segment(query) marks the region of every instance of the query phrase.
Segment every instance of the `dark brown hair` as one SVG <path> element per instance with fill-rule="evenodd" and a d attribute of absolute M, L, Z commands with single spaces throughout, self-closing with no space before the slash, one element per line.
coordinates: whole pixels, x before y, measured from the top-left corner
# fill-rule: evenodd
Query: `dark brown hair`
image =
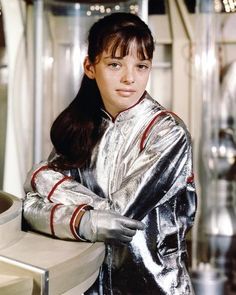
<path fill-rule="evenodd" d="M 51 128 L 51 140 L 58 156 L 49 164 L 55 169 L 68 169 L 78 167 L 83 167 L 89 163 L 93 149 L 100 139 L 103 133 L 101 109 L 103 105 L 99 90 L 95 80 L 90 79 L 84 74 L 78 94 L 68 107 L 56 118 Z M 129 53 L 131 42 L 136 41 L 138 51 L 137 53 L 140 59 L 153 59 L 154 44 L 152 35 L 148 27 L 138 16 L 128 13 L 114 13 L 99 20 L 91 27 L 88 37 L 88 57 L 91 63 L 96 63 L 103 51 L 109 49 L 114 57 L 118 48 L 121 57 L 125 56 Z"/>

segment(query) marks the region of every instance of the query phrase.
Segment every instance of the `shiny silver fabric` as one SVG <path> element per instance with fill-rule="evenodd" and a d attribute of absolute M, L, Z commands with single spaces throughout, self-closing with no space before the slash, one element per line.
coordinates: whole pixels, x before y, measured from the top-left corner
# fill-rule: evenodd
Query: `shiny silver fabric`
<path fill-rule="evenodd" d="M 138 231 L 129 245 L 107 245 L 107 255 L 96 282 L 85 294 L 130 294 L 134 295 L 149 294 L 187 295 L 193 293 L 189 276 L 185 264 L 186 253 L 185 234 L 193 224 L 196 207 L 196 198 L 192 170 L 192 152 L 190 136 L 183 122 L 175 115 L 166 111 L 146 93 L 143 99 L 133 107 L 120 113 L 113 121 L 104 111 L 104 122 L 106 129 L 101 140 L 94 150 L 90 167 L 79 171 L 65 171 L 65 176 L 46 167 L 36 173 L 30 172 L 25 187 L 27 195 L 24 205 L 24 215 L 30 226 L 34 229 L 44 233 L 53 234 L 60 238 L 75 238 L 73 219 L 78 205 L 87 204 L 96 209 L 112 209 L 126 216 L 142 221 L 146 226 L 144 231 Z M 77 179 L 64 177 L 70 175 Z M 53 218 L 51 213 L 53 209 Z"/>

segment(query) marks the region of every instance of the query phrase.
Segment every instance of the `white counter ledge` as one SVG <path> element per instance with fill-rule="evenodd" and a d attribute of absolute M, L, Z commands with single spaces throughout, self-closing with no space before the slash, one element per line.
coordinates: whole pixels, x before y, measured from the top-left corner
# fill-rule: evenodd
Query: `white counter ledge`
<path fill-rule="evenodd" d="M 54 295 L 58 294 L 71 295 L 77 295 L 81 294 L 91 286 L 97 277 L 99 269 L 103 261 L 105 254 L 105 248 L 103 243 L 88 243 L 72 241 L 65 241 L 30 232 L 22 232 L 17 232 L 17 240 L 14 239 L 6 245 L 0 248 L 0 294 L 18 295 L 22 294 L 26 295 L 31 294 L 47 294 Z M 6 226 L 11 224 L 13 220 L 7 220 L 6 223 L 0 224 L 0 233 L 12 232 L 10 227 Z M 3 232 L 3 225 L 5 227 Z"/>

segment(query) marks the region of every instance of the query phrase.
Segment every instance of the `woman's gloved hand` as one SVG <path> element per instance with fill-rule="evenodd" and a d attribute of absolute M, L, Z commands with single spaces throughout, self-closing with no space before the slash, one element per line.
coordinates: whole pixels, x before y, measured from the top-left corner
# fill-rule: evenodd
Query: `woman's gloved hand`
<path fill-rule="evenodd" d="M 83 238 L 91 242 L 100 241 L 115 240 L 124 243 L 130 242 L 135 234 L 137 230 L 144 230 L 144 225 L 142 222 L 123 216 L 118 213 L 108 210 L 90 210 L 86 211 L 81 220 L 79 225 L 78 234 Z"/>

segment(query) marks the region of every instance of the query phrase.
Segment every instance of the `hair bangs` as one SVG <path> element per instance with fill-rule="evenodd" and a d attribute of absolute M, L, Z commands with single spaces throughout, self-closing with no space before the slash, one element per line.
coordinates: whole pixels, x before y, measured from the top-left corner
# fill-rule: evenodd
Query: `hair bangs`
<path fill-rule="evenodd" d="M 104 45 L 106 45 L 104 49 L 110 53 L 112 57 L 121 57 L 121 58 L 128 55 L 131 51 L 134 44 L 135 43 L 137 51 L 137 56 L 142 60 L 150 59 L 151 60 L 153 56 L 153 51 L 154 49 L 153 42 L 149 35 L 148 35 L 136 30 L 133 26 L 130 26 L 130 30 L 126 27 L 124 31 L 124 29 L 109 36 L 107 40 L 104 40 Z"/>

